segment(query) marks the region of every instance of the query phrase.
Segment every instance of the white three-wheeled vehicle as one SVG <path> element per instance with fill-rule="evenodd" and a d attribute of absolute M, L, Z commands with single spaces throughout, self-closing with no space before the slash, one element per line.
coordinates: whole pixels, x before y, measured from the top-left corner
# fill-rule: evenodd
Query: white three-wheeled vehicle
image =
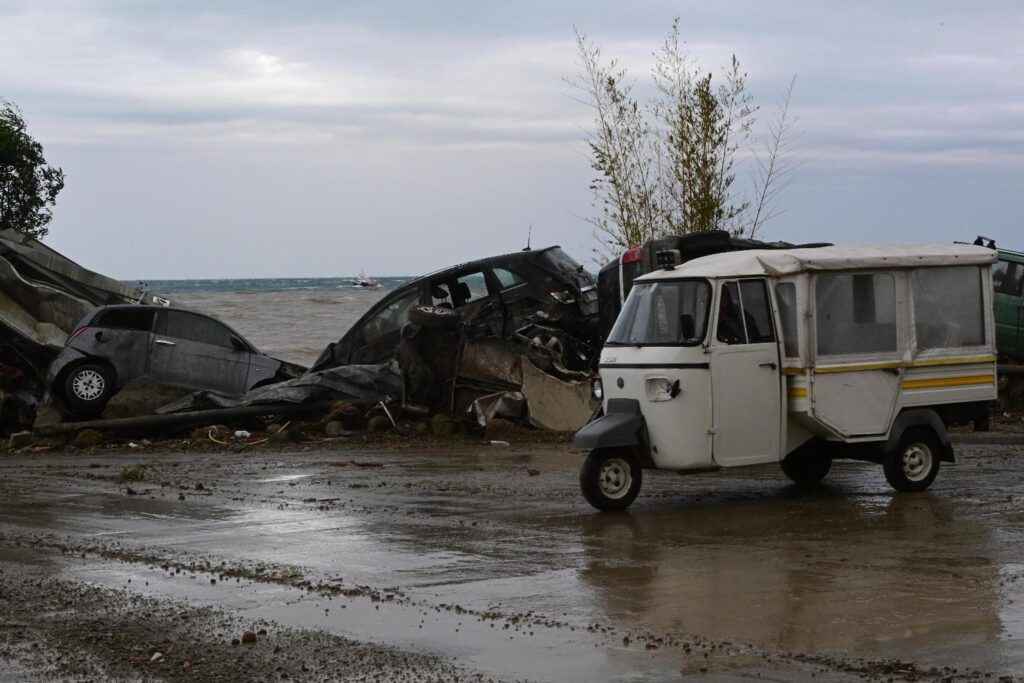
<path fill-rule="evenodd" d="M 997 252 L 977 246 L 928 244 L 741 251 L 711 255 L 674 267 L 674 253 L 658 254 L 665 268 L 637 279 L 602 351 L 596 393 L 603 401 L 604 415 L 576 433 L 575 446 L 589 450 L 579 478 L 584 495 L 598 510 L 622 510 L 631 504 L 640 489 L 642 468 L 693 470 L 780 462 L 785 475 L 801 484 L 816 484 L 826 476 L 834 458 L 854 458 L 882 464 L 887 481 L 898 491 L 922 491 L 934 481 L 941 461 L 954 460 L 946 426 L 952 423 L 986 424 L 988 405 L 997 395 L 991 271 Z"/>

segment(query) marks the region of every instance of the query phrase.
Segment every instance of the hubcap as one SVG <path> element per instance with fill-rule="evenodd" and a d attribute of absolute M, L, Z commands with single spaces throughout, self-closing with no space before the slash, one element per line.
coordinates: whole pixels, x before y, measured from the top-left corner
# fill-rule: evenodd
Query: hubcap
<path fill-rule="evenodd" d="M 932 461 L 933 455 L 930 448 L 925 443 L 912 443 L 905 450 L 902 458 L 904 474 L 908 480 L 915 482 L 925 479 L 928 475 L 932 467 Z"/>
<path fill-rule="evenodd" d="M 103 394 L 105 387 L 105 379 L 101 374 L 93 370 L 89 369 L 78 373 L 75 377 L 72 384 L 73 391 L 76 397 L 82 400 L 90 401 L 95 400 Z"/>
<path fill-rule="evenodd" d="M 628 463 L 620 458 L 613 458 L 604 463 L 600 470 L 598 483 L 601 491 L 605 496 L 611 499 L 617 499 L 623 497 L 629 490 L 632 478 Z"/>

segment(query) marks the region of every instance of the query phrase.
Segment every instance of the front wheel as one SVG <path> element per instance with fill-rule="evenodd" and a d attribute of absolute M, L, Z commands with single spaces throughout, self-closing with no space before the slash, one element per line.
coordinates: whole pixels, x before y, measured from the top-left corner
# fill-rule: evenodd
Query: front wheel
<path fill-rule="evenodd" d="M 633 453 L 624 449 L 598 449 L 590 452 L 584 462 L 580 472 L 580 486 L 585 499 L 595 508 L 602 511 L 617 511 L 626 509 L 636 497 L 640 489 L 642 481 L 642 471 Z"/>
<path fill-rule="evenodd" d="M 106 366 L 95 363 L 86 363 L 74 367 L 65 377 L 63 389 L 64 397 L 71 409 L 77 413 L 88 415 L 98 415 L 115 392 L 113 373 Z"/>
<path fill-rule="evenodd" d="M 933 432 L 927 429 L 911 429 L 903 434 L 894 450 L 887 454 L 883 468 L 888 483 L 896 490 L 902 492 L 917 492 L 926 490 L 937 476 L 940 464 L 941 445 Z"/>

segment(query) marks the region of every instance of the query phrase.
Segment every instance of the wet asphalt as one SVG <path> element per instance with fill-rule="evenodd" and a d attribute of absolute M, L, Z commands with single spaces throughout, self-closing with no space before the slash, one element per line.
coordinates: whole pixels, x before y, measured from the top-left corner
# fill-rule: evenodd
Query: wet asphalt
<path fill-rule="evenodd" d="M 790 484 L 775 465 L 699 474 L 646 472 L 642 493 L 628 513 L 598 514 L 579 495 L 576 476 L 582 458 L 564 445 L 517 443 L 508 446 L 468 443 L 365 446 L 344 438 L 293 452 L 208 453 L 108 451 L 0 455 L 0 680 L 465 680 L 608 681 L 717 680 L 1024 680 L 1024 446 L 1019 438 L 967 438 L 927 494 L 894 494 L 876 465 L 840 461 L 820 489 L 804 490 Z"/>

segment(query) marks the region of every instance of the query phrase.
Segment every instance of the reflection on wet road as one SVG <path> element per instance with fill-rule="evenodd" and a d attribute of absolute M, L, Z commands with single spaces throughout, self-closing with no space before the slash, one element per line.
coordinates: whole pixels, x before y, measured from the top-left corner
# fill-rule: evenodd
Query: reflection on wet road
<path fill-rule="evenodd" d="M 551 446 L 372 452 L 219 455 L 206 464 L 184 454 L 6 458 L 0 461 L 0 563 L 25 566 L 13 541 L 33 543 L 43 557 L 69 547 L 87 557 L 56 561 L 52 570 L 77 581 L 125 587 L 153 594 L 449 657 L 500 677 L 546 680 L 671 680 L 686 672 L 726 678 L 756 675 L 806 679 L 816 670 L 855 678 L 872 670 L 832 662 L 832 653 L 865 660 L 898 659 L 924 669 L 948 667 L 1002 674 L 1024 675 L 1024 544 L 1024 515 L 1018 511 L 1024 480 L 1009 446 L 962 446 L 959 465 L 946 469 L 930 493 L 892 495 L 876 467 L 839 463 L 821 491 L 806 492 L 789 485 L 774 466 L 687 476 L 650 472 L 639 500 L 627 514 L 596 515 L 580 498 L 575 483 L 578 456 Z M 127 487 L 115 475 L 136 462 L 147 464 L 146 480 Z M 159 566 L 200 562 L 181 576 Z M 234 566 L 235 583 L 209 581 Z M 324 586 L 361 587 L 342 595 Z"/>

